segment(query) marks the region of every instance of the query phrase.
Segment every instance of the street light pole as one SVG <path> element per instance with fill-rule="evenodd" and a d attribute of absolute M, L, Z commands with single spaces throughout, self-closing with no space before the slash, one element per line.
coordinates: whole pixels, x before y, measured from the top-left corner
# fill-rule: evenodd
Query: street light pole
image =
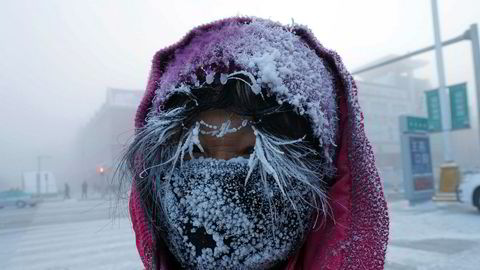
<path fill-rule="evenodd" d="M 449 163 L 453 162 L 453 158 L 452 153 L 450 137 L 451 124 L 450 113 L 449 98 L 446 87 L 444 66 L 442 46 L 438 13 L 437 0 L 431 0 L 435 41 L 435 50 L 437 69 L 439 84 L 439 93 L 441 106 L 442 124 L 443 129 L 442 134 L 443 134 L 444 154 L 444 162 Z"/>
<path fill-rule="evenodd" d="M 37 173 L 36 177 L 37 187 L 37 194 L 39 195 L 41 192 L 41 179 L 42 163 L 42 159 L 50 158 L 50 156 L 44 155 L 38 155 L 37 158 Z M 46 191 L 48 194 L 48 179 L 46 179 Z"/>
<path fill-rule="evenodd" d="M 472 24 L 467 32 L 468 32 L 469 39 L 471 40 L 472 52 L 473 61 L 474 67 L 474 73 L 476 90 L 477 108 L 477 116 L 479 137 L 480 135 L 480 45 L 477 24 Z"/>
<path fill-rule="evenodd" d="M 37 157 L 37 168 L 36 181 L 36 185 L 37 195 L 40 195 L 41 191 L 40 189 L 41 183 L 41 164 L 42 156 L 40 155 L 38 156 Z"/>

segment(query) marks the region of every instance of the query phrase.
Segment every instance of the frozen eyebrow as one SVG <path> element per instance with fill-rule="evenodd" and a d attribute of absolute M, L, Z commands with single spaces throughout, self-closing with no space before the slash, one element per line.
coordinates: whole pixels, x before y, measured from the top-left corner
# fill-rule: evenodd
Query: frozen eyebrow
<path fill-rule="evenodd" d="M 214 136 L 218 137 L 222 137 L 226 135 L 227 134 L 234 133 L 240 130 L 248 125 L 254 125 L 258 123 L 260 121 L 255 121 L 244 119 L 240 125 L 236 127 L 231 127 L 231 120 L 224 121 L 220 127 L 216 125 L 209 124 L 202 120 L 201 119 L 198 123 L 202 126 L 207 128 L 211 130 L 207 130 L 201 129 L 199 130 L 201 134 Z"/>

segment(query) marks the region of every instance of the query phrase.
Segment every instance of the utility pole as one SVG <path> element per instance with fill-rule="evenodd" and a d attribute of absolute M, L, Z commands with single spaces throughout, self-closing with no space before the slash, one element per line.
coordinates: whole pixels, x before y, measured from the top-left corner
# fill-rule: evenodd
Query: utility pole
<path fill-rule="evenodd" d="M 36 187 L 37 191 L 37 195 L 40 195 L 41 191 L 41 179 L 42 163 L 42 159 L 50 158 L 50 156 L 44 155 L 38 155 L 37 158 L 37 170 L 36 179 L 37 185 Z M 48 177 L 46 180 L 46 191 L 48 194 Z"/>
<path fill-rule="evenodd" d="M 478 123 L 479 139 L 480 137 L 480 45 L 477 24 L 472 24 L 467 32 L 468 32 L 468 36 L 471 41 L 474 70 L 475 84 L 476 88 L 477 108 L 477 117 Z"/>
<path fill-rule="evenodd" d="M 439 93 L 441 106 L 442 124 L 443 129 L 442 134 L 443 134 L 444 156 L 444 163 L 452 163 L 453 161 L 450 136 L 451 124 L 450 113 L 449 98 L 446 87 L 445 78 L 445 72 L 444 67 L 442 46 L 438 13 L 437 0 L 431 0 L 432 8 L 433 21 L 435 42 L 435 50 L 437 69 L 439 84 Z"/>
<path fill-rule="evenodd" d="M 450 108 L 449 95 L 446 88 L 442 46 L 438 13 L 437 0 L 431 0 L 435 42 L 435 52 L 439 85 L 439 92 L 442 121 L 442 130 L 444 149 L 444 164 L 440 166 L 440 178 L 439 189 L 440 193 L 438 193 L 437 200 L 444 200 L 452 196 L 449 195 L 443 196 L 446 194 L 453 194 L 460 180 L 460 174 L 458 165 L 454 161 L 452 152 L 450 135 L 451 129 L 451 113 Z"/>
<path fill-rule="evenodd" d="M 40 155 L 38 156 L 37 157 L 37 168 L 36 181 L 36 185 L 37 195 L 40 195 L 41 191 L 40 189 L 41 183 L 41 166 L 42 156 Z"/>

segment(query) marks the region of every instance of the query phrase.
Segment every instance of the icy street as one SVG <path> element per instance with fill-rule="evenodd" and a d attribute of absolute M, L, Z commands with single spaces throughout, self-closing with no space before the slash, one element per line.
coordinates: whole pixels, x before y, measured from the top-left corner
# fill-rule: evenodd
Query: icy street
<path fill-rule="evenodd" d="M 120 206 L 114 219 L 111 214 L 114 209 L 115 204 L 99 200 L 70 200 L 64 201 L 45 202 L 37 207 L 20 209 L 12 208 L 0 209 L 0 269 L 70 270 L 75 269 L 142 269 L 140 260 L 136 252 L 134 237 L 126 211 L 126 205 Z M 386 269 L 478 269 L 480 262 L 480 214 L 475 208 L 457 203 L 428 203 L 412 207 L 404 200 L 389 202 L 391 219 L 390 245 L 388 249 Z"/>
<path fill-rule="evenodd" d="M 415 269 L 422 270 L 431 269 L 441 270 L 454 269 L 458 270 L 462 269 L 467 270 L 480 269 L 480 213 L 476 208 L 458 203 L 430 202 L 410 207 L 407 201 L 401 200 L 389 203 L 390 221 L 390 238 L 385 269 L 404 269 L 411 270 Z"/>
<path fill-rule="evenodd" d="M 111 214 L 115 209 L 115 204 L 106 201 L 96 200 L 79 201 L 75 200 L 45 202 L 36 208 L 28 208 L 20 209 L 12 208 L 0 209 L 0 269 L 21 269 L 62 270 L 85 269 L 141 269 L 141 262 L 136 251 L 134 237 L 130 222 L 126 215 L 126 205 L 122 205 L 115 217 Z"/>

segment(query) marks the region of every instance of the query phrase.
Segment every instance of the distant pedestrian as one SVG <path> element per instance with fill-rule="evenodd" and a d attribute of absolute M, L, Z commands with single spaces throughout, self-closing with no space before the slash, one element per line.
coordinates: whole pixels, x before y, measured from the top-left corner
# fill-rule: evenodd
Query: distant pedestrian
<path fill-rule="evenodd" d="M 64 194 L 64 199 L 70 199 L 70 188 L 68 183 L 65 183 Z"/>
<path fill-rule="evenodd" d="M 87 193 L 88 185 L 86 181 L 85 180 L 82 184 L 82 193 L 81 198 L 83 199 L 87 199 Z"/>

